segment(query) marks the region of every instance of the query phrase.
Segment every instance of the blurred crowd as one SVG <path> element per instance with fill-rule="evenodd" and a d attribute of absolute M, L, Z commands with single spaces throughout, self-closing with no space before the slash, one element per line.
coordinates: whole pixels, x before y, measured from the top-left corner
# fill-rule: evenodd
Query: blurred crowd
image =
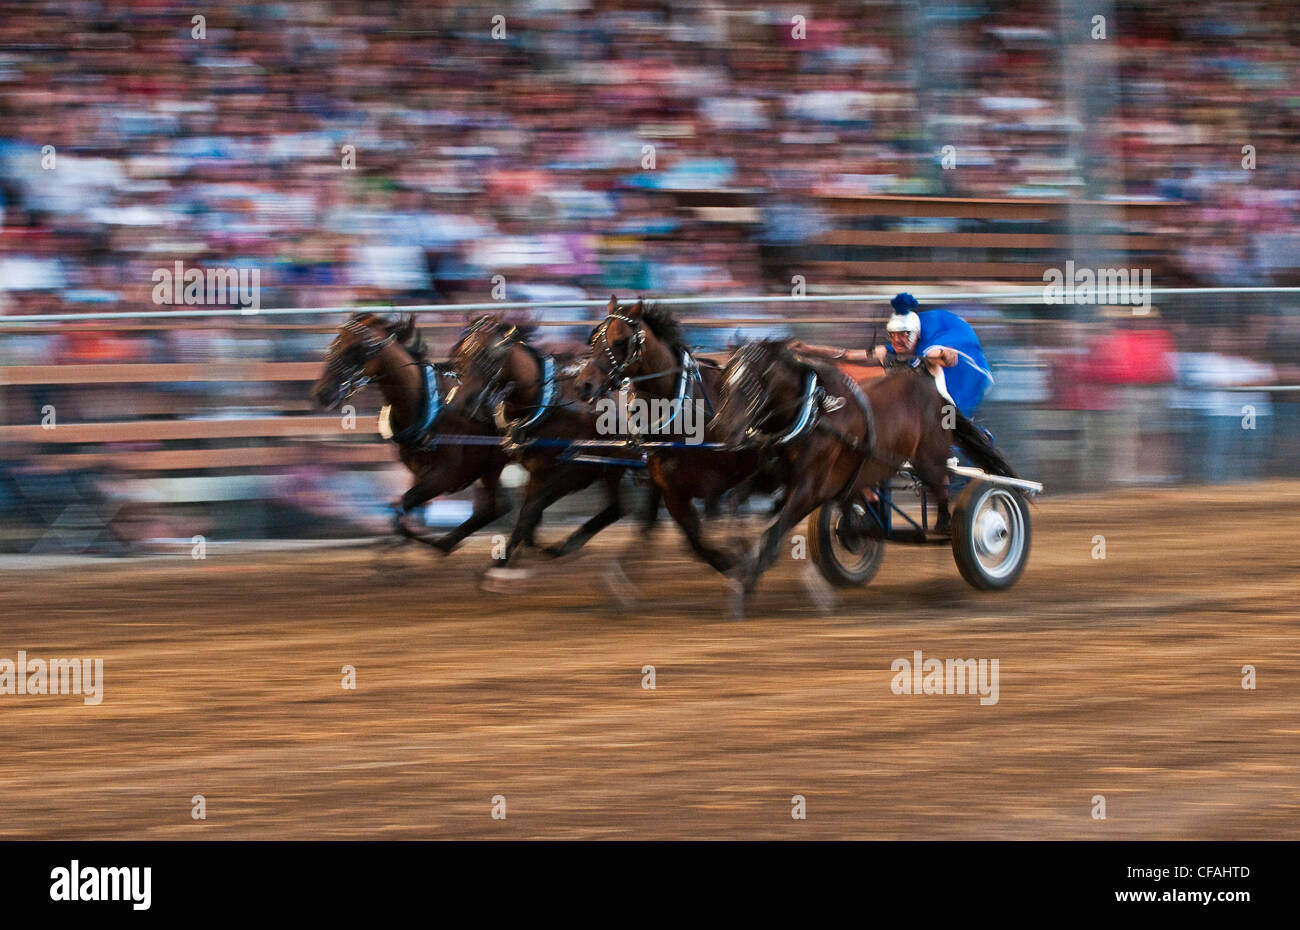
<path fill-rule="evenodd" d="M 771 266 L 767 246 L 814 241 L 830 227 L 818 198 L 864 194 L 1187 202 L 1172 255 L 1179 277 L 1156 283 L 1223 286 L 1296 283 L 1300 264 L 1299 29 L 1287 0 L 1176 5 L 1151 0 L 1099 5 L 1105 18 L 1036 1 L 919 3 L 828 0 L 798 10 L 731 0 L 526 0 L 490 3 L 298 2 L 182 5 L 166 0 L 0 2 L 0 315 L 153 308 L 154 270 L 173 264 L 259 268 L 264 308 L 490 300 L 496 279 L 509 298 L 563 300 L 618 293 L 709 295 L 787 291 L 788 269 Z M 1262 314 L 1159 316 L 1162 391 L 1142 396 L 1143 410 L 1240 413 L 1242 388 L 1285 383 L 1295 361 L 1295 307 L 1281 301 Z M 209 329 L 110 334 L 65 332 L 3 339 L 0 364 L 317 358 L 327 335 L 252 336 Z M 1015 326 L 998 349 L 1008 368 L 1005 404 L 1077 412 L 1076 423 L 1101 410 L 1136 410 L 1133 392 L 1069 355 L 1085 344 L 1063 319 L 1033 343 Z M 138 389 L 108 388 L 95 392 L 6 389 L 5 420 L 24 423 L 55 394 L 78 420 L 140 413 Z M 294 410 L 281 385 L 190 387 L 145 401 L 147 416 L 183 409 Z M 757 214 L 747 223 L 719 223 L 680 207 L 680 191 L 746 191 Z M 1196 479 L 1219 480 L 1241 472 L 1207 453 Z M 1120 449 L 1125 430 L 1098 428 L 1086 441 Z M 1084 365 L 1062 390 L 1048 382 L 1060 363 Z M 1132 467 L 1129 474 L 1163 480 L 1177 469 Z M 1247 404 L 1269 420 L 1274 392 Z M 952 144 L 958 169 L 943 170 L 939 151 Z M 1104 320 L 1088 339 L 1111 338 Z M 1067 386 L 1095 385 L 1079 398 Z"/>
<path fill-rule="evenodd" d="M 150 302 L 152 269 L 175 260 L 260 267 L 267 306 L 339 305 L 366 299 L 447 299 L 467 290 L 484 297 L 496 273 L 516 298 L 628 289 L 658 293 L 732 292 L 764 286 L 759 244 L 818 233 L 817 196 L 850 193 L 1184 200 L 1196 205 L 1181 254 L 1187 274 L 1210 284 L 1264 283 L 1294 267 L 1300 181 L 1296 27 L 1290 2 L 1124 3 L 1094 39 L 1089 15 L 1063 24 L 1056 4 L 823 2 L 805 15 L 728 0 L 671 3 L 568 0 L 440 4 L 346 2 L 185 5 L 159 0 L 111 2 L 0 2 L 1 299 L 7 313 Z M 722 188 L 761 192 L 765 222 L 744 233 L 682 216 L 666 191 Z M 1094 121 L 1078 111 L 1107 93 L 1097 73 L 1115 85 Z M 953 144 L 958 170 L 942 171 L 936 152 Z M 53 146 L 57 169 L 42 167 L 43 146 Z M 1254 170 L 1242 168 L 1246 145 L 1253 146 Z"/>

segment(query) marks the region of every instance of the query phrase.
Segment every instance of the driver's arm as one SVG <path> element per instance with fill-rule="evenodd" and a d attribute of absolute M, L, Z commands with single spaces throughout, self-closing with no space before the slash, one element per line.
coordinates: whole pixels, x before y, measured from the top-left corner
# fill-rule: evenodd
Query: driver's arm
<path fill-rule="evenodd" d="M 952 367 L 956 365 L 958 360 L 958 356 L 956 350 L 950 348 L 938 346 L 934 346 L 926 351 L 925 356 L 928 362 L 937 364 L 943 367 Z"/>
<path fill-rule="evenodd" d="M 870 364 L 872 355 L 866 350 L 853 350 L 793 341 L 789 344 L 792 351 L 810 357 L 861 364 Z"/>

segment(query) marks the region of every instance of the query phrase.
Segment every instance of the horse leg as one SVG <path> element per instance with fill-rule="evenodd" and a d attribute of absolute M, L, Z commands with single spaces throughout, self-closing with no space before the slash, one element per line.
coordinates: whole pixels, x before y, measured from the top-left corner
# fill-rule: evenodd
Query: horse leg
<path fill-rule="evenodd" d="M 656 483 L 650 482 L 644 509 L 641 515 L 640 528 L 643 536 L 647 536 L 658 526 L 658 518 L 662 495 Z"/>
<path fill-rule="evenodd" d="M 702 537 L 702 530 L 700 518 L 692 503 L 690 495 L 677 489 L 661 489 L 664 503 L 670 514 L 684 532 L 693 551 L 716 571 L 725 574 L 730 571 L 736 561 L 733 556 L 706 543 Z"/>
<path fill-rule="evenodd" d="M 502 505 L 498 503 L 500 471 L 486 473 L 481 477 L 479 486 L 475 489 L 475 502 L 473 511 L 468 519 L 452 530 L 429 543 L 445 554 L 449 553 L 467 537 L 481 528 L 506 515 L 510 509 L 508 505 Z"/>
<path fill-rule="evenodd" d="M 636 569 L 643 568 L 646 561 L 644 557 L 646 546 L 652 542 L 652 534 L 658 523 L 659 510 L 662 497 L 658 486 L 650 481 L 644 507 L 639 516 L 640 533 L 617 553 L 613 555 L 604 575 L 604 583 L 610 593 L 626 611 L 634 608 L 638 602 L 640 583 L 644 578 L 644 574 Z M 630 576 L 624 564 L 631 568 L 634 577 Z"/>
<path fill-rule="evenodd" d="M 564 556 L 580 548 L 601 530 L 620 519 L 623 513 L 619 485 L 622 475 L 622 469 L 606 469 L 603 478 L 605 483 L 608 503 L 603 509 L 586 521 L 560 545 L 543 547 L 542 551 L 552 557 Z"/>
<path fill-rule="evenodd" d="M 566 476 L 562 474 L 544 483 L 535 477 L 530 477 L 520 512 L 503 556 L 494 560 L 492 568 L 503 569 L 509 566 L 521 543 L 532 540 L 534 531 L 541 518 L 543 511 L 570 490 L 565 488 L 562 479 Z"/>
<path fill-rule="evenodd" d="M 414 485 L 404 493 L 394 506 L 393 523 L 393 531 L 400 536 L 439 549 L 437 542 L 414 532 L 404 524 L 403 517 L 416 508 L 442 493 L 447 486 L 440 471 L 422 474 Z"/>
<path fill-rule="evenodd" d="M 778 516 L 763 534 L 744 574 L 744 590 L 746 594 L 752 593 L 760 576 L 771 566 L 785 537 L 823 501 L 822 486 L 824 481 L 809 475 L 802 484 L 789 490 Z"/>

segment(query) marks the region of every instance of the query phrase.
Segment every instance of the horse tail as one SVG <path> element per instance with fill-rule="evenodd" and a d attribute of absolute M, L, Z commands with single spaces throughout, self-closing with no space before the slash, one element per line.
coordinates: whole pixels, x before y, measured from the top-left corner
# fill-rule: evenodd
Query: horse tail
<path fill-rule="evenodd" d="M 975 426 L 971 420 L 958 411 L 956 415 L 955 440 L 975 463 L 978 467 L 991 474 L 1014 478 L 1019 477 L 1006 460 L 994 447 L 983 432 Z"/>

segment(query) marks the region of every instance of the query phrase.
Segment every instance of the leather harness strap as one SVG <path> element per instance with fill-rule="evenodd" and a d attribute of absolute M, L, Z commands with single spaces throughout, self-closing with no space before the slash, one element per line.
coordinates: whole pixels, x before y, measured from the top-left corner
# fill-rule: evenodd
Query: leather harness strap
<path fill-rule="evenodd" d="M 510 445 L 519 445 L 526 441 L 526 432 L 539 426 L 548 418 L 556 405 L 554 402 L 559 389 L 557 384 L 555 358 L 550 355 L 543 355 L 529 344 L 521 342 L 521 346 L 530 353 L 541 369 L 539 377 L 540 386 L 540 395 L 533 411 L 527 418 L 507 421 L 504 416 L 504 401 L 497 409 L 495 413 L 496 424 L 506 437 Z"/>
<path fill-rule="evenodd" d="M 443 406 L 437 380 L 437 373 L 434 365 L 426 361 L 419 362 L 422 372 L 421 384 L 422 388 L 421 412 L 412 423 L 392 435 L 392 441 L 402 447 L 419 451 L 427 448 L 429 444 L 421 442 L 432 428 Z"/>

